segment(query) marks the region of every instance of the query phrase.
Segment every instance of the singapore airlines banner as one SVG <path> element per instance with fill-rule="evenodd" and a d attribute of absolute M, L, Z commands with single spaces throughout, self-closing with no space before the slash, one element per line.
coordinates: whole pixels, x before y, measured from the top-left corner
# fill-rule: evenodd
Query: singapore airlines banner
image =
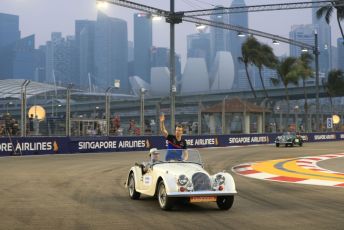
<path fill-rule="evenodd" d="M 153 148 L 163 149 L 167 147 L 167 141 L 161 136 L 143 136 L 117 137 L 113 136 L 107 137 L 95 136 L 97 137 L 24 137 L 26 138 L 16 137 L 9 138 L 4 137 L 0 138 L 0 156 L 19 155 L 54 154 L 69 154 L 78 153 L 101 152 L 115 152 L 138 151 L 146 151 Z M 245 145 L 270 144 L 274 143 L 277 136 L 282 134 L 236 134 L 231 135 L 212 135 L 190 136 L 183 136 L 189 148 L 217 147 L 221 147 Z M 301 135 L 305 142 L 333 141 L 340 140 L 344 140 L 344 133 L 333 133 L 305 133 Z"/>

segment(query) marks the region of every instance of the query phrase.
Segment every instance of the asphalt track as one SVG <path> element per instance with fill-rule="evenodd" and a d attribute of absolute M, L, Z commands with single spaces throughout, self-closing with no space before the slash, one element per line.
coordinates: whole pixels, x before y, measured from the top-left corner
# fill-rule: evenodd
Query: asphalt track
<path fill-rule="evenodd" d="M 0 229 L 78 229 L 82 230 L 95 229 L 238 229 L 344 229 L 344 188 L 275 182 L 253 179 L 232 173 L 236 182 L 238 192 L 232 209 L 228 211 L 219 211 L 214 203 L 190 204 L 180 204 L 173 211 L 167 212 L 160 209 L 156 200 L 147 196 L 137 201 L 130 200 L 124 185 L 125 177 L 131 165 L 146 159 L 148 154 L 141 152 L 128 152 L 126 153 L 111 153 L 7 157 L 0 158 Z M 233 166 L 248 162 L 256 162 L 277 159 L 340 153 L 344 152 L 344 142 L 330 142 L 326 143 L 305 143 L 304 147 L 287 148 L 283 147 L 277 148 L 271 145 L 232 148 L 200 149 L 207 170 L 213 173 L 224 170 L 230 171 Z M 320 167 L 344 173 L 344 158 L 338 158 L 319 162 Z"/>

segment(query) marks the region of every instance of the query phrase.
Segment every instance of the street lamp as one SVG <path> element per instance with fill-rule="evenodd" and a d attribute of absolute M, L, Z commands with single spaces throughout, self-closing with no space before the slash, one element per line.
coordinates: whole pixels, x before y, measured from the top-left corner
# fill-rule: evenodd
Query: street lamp
<path fill-rule="evenodd" d="M 304 47 L 302 47 L 301 50 L 301 52 L 308 52 L 308 49 Z"/>
<path fill-rule="evenodd" d="M 279 131 L 282 132 L 283 132 L 282 121 L 282 110 L 280 106 L 277 106 L 276 109 L 278 113 L 279 111 Z"/>
<path fill-rule="evenodd" d="M 67 92 L 66 99 L 67 97 L 66 104 L 66 136 L 70 136 L 70 113 L 71 115 L 70 106 L 71 90 L 73 86 L 73 84 L 69 84 L 67 88 Z"/>
<path fill-rule="evenodd" d="M 247 35 L 243 34 L 245 33 L 239 32 L 237 34 L 238 37 L 245 37 Z"/>
<path fill-rule="evenodd" d="M 24 137 L 26 136 L 26 102 L 27 98 L 26 97 L 26 93 L 27 87 L 30 83 L 30 80 L 24 80 L 24 81 L 21 86 L 21 136 Z"/>
<path fill-rule="evenodd" d="M 145 133 L 144 115 L 144 96 L 147 91 L 148 90 L 144 88 L 140 88 L 140 119 L 141 131 L 141 135 L 144 135 Z"/>
<path fill-rule="evenodd" d="M 153 21 L 159 21 L 163 18 L 159 15 L 152 15 L 151 17 Z"/>
<path fill-rule="evenodd" d="M 10 102 L 7 102 L 6 105 L 6 114 L 8 114 L 8 106 L 13 104 L 11 100 Z"/>
<path fill-rule="evenodd" d="M 100 107 L 99 106 L 95 106 L 94 109 L 94 119 L 100 118 L 97 116 L 99 115 L 99 111 Z"/>
<path fill-rule="evenodd" d="M 221 121 L 222 125 L 222 134 L 225 134 L 225 130 L 226 126 L 225 123 L 226 107 L 226 100 L 228 97 L 228 95 L 224 97 L 222 101 L 222 117 Z"/>
<path fill-rule="evenodd" d="M 205 31 L 207 28 L 207 26 L 202 24 L 196 24 L 196 30 L 200 33 L 206 32 Z"/>
<path fill-rule="evenodd" d="M 97 9 L 100 10 L 104 10 L 108 8 L 108 3 L 104 1 L 97 1 L 96 5 L 97 3 Z"/>
<path fill-rule="evenodd" d="M 271 42 L 275 45 L 279 45 L 280 44 L 278 40 L 274 40 Z"/>
<path fill-rule="evenodd" d="M 315 121 L 316 127 L 316 131 L 320 130 L 319 129 L 319 106 L 320 108 L 319 101 L 319 55 L 320 53 L 318 49 L 318 35 L 316 29 L 314 32 L 314 39 L 315 43 L 313 51 L 313 53 L 315 57 L 315 65 L 316 83 L 316 123 Z"/>
<path fill-rule="evenodd" d="M 111 101 L 111 91 L 114 89 L 119 89 L 120 87 L 120 80 L 116 79 L 114 82 L 114 86 L 110 87 L 107 88 L 105 95 L 105 107 L 106 125 L 106 132 L 107 136 L 109 136 L 110 130 L 110 119 L 111 107 L 110 109 Z"/>
<path fill-rule="evenodd" d="M 299 106 L 297 105 L 294 106 L 295 118 L 295 131 L 297 132 L 298 131 L 298 127 L 297 123 L 298 117 Z"/>

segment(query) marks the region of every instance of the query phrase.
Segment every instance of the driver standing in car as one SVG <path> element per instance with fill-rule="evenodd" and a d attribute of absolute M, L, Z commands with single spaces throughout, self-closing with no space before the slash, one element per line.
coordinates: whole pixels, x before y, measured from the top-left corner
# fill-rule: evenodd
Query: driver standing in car
<path fill-rule="evenodd" d="M 182 139 L 183 130 L 183 128 L 181 125 L 177 125 L 175 129 L 175 135 L 168 134 L 164 124 L 165 118 L 164 114 L 160 115 L 160 128 L 161 132 L 168 142 L 168 151 L 166 156 L 166 160 L 178 160 L 176 161 L 188 160 L 188 153 L 185 149 L 187 148 L 186 140 Z"/>

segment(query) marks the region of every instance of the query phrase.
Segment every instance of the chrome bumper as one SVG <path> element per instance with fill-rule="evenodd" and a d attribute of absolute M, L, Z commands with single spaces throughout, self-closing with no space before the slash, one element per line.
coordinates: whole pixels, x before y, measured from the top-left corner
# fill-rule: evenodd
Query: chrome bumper
<path fill-rule="evenodd" d="M 199 191 L 197 192 L 175 192 L 167 193 L 167 196 L 170 197 L 185 197 L 202 196 L 228 196 L 235 195 L 238 193 L 236 192 L 229 192 L 223 191 L 225 192 L 213 191 Z"/>

